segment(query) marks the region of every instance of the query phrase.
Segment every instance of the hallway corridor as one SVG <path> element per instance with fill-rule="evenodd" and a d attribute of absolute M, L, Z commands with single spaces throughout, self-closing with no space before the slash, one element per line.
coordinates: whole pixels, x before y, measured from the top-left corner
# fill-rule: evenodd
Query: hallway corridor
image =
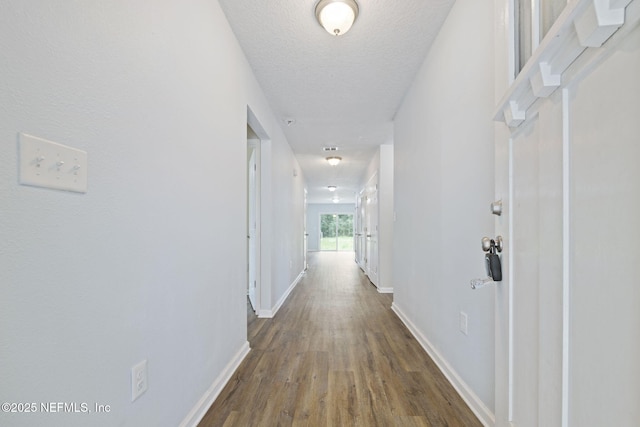
<path fill-rule="evenodd" d="M 421 347 L 391 310 L 392 295 L 378 293 L 354 262 L 352 252 L 310 252 L 308 272 L 273 319 L 259 319 L 249 315 L 248 337 L 252 350 L 202 420 L 200 426 L 344 426 L 472 426 L 481 425 Z"/>

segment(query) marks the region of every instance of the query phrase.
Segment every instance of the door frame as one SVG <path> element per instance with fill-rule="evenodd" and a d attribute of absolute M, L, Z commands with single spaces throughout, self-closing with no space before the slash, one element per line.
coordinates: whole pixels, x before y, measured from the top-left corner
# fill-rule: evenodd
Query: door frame
<path fill-rule="evenodd" d="M 271 253 L 273 238 L 271 225 L 273 221 L 271 193 L 272 153 L 272 142 L 269 135 L 249 105 L 247 105 L 247 119 L 246 124 L 252 129 L 259 139 L 256 177 L 258 192 L 257 206 L 256 210 L 258 219 L 257 224 L 257 266 L 258 272 L 257 276 L 256 291 L 257 308 L 256 313 L 259 318 L 273 318 L 271 287 L 271 273 L 272 269 L 271 260 Z"/>
<path fill-rule="evenodd" d="M 251 249 L 250 239 L 249 222 L 251 220 L 250 215 L 249 208 L 251 193 L 250 183 L 247 175 L 247 273 L 247 286 L 251 286 L 249 282 L 251 275 L 250 270 L 254 268 L 255 292 L 253 301 L 251 301 L 253 310 L 258 314 L 260 310 L 261 280 L 261 236 L 261 196 L 261 181 L 260 177 L 261 173 L 260 163 L 261 155 L 261 140 L 258 136 L 249 137 L 249 129 L 253 130 L 247 122 L 247 150 L 253 149 L 255 166 L 255 175 L 253 192 L 255 207 L 255 217 L 253 218 L 255 222 L 255 242 L 253 246 L 254 251 L 253 258 L 255 265 L 251 266 L 251 254 L 249 253 Z M 247 167 L 249 167 L 250 158 L 247 154 Z"/>
<path fill-rule="evenodd" d="M 260 307 L 259 288 L 258 284 L 260 280 L 260 174 L 258 169 L 260 162 L 260 139 L 256 137 L 251 127 L 247 124 L 247 293 L 253 310 L 257 313 Z M 254 281 L 254 288 L 253 299 L 251 295 L 251 280 L 252 276 Z M 250 177 L 253 166 L 253 189 Z M 254 223 L 253 235 L 252 236 L 251 224 L 252 220 Z M 253 198 L 253 218 L 251 208 L 252 202 Z M 251 239 L 254 240 L 252 245 Z"/>

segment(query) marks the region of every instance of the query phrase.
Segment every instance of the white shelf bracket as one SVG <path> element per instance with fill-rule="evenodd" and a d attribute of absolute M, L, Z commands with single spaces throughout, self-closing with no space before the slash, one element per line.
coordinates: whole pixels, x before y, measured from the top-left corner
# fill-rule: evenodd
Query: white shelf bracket
<path fill-rule="evenodd" d="M 536 73 L 530 78 L 531 87 L 534 95 L 539 98 L 546 98 L 558 88 L 561 84 L 561 74 L 552 74 L 550 66 L 547 62 L 541 62 Z"/>
<path fill-rule="evenodd" d="M 629 4 L 631 0 L 593 0 L 580 16 L 577 17 L 574 22 L 576 32 L 582 46 L 589 47 L 600 47 L 624 24 L 625 18 L 625 7 Z"/>
<path fill-rule="evenodd" d="M 509 127 L 517 127 L 525 121 L 526 116 L 526 112 L 520 109 L 517 102 L 512 100 L 509 103 L 503 111 L 505 122 Z"/>

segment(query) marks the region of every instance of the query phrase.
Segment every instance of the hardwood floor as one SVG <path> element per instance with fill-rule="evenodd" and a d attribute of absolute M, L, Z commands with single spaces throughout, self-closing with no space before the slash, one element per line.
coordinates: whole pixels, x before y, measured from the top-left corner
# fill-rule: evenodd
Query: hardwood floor
<path fill-rule="evenodd" d="M 391 310 L 392 295 L 378 293 L 354 262 L 353 253 L 319 252 L 310 254 L 308 271 L 273 319 L 258 319 L 252 314 L 249 319 L 248 337 L 252 350 L 204 417 L 199 426 L 328 426 L 482 426 L 478 420 L 454 390 L 419 344 Z"/>

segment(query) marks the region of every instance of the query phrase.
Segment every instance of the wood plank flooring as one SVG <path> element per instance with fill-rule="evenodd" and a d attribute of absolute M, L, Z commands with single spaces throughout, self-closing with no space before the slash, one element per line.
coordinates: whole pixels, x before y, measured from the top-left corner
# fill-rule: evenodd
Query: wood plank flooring
<path fill-rule="evenodd" d="M 419 344 L 391 310 L 392 296 L 379 294 L 353 261 L 353 252 L 318 252 L 310 254 L 307 273 L 273 319 L 258 319 L 251 312 L 248 325 L 248 337 L 252 350 L 201 421 L 199 427 L 222 426 L 269 426 L 367 426 L 482 426 L 478 420 L 454 390 Z"/>

